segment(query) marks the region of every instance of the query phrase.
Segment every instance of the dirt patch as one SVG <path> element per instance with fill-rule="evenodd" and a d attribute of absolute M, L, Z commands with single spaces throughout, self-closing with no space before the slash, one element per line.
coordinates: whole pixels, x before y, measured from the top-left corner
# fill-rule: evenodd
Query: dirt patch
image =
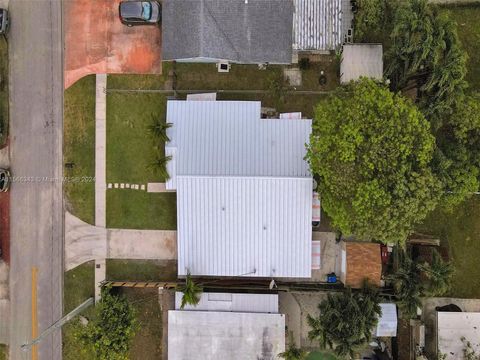
<path fill-rule="evenodd" d="M 65 8 L 65 88 L 67 88 L 80 78 L 88 74 L 104 73 L 161 74 L 161 26 L 145 26 L 127 27 L 120 22 L 118 12 L 119 0 L 66 0 Z"/>
<path fill-rule="evenodd" d="M 8 264 L 10 260 L 10 249 L 9 245 L 10 235 L 10 195 L 9 191 L 4 193 L 0 193 L 0 246 L 2 254 L 1 257 Z"/>

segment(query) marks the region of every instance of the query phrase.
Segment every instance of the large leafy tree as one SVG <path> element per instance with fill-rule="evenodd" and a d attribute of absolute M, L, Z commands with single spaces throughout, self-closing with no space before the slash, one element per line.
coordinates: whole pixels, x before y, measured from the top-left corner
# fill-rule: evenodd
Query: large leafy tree
<path fill-rule="evenodd" d="M 400 90 L 412 85 L 418 89 L 419 93 L 418 99 L 421 109 L 436 128 L 443 117 L 452 111 L 452 107 L 461 100 L 467 84 L 464 79 L 466 72 L 466 54 L 462 49 L 456 30 L 456 23 L 449 18 L 447 14 L 440 12 L 436 6 L 429 4 L 427 0 L 407 0 L 396 10 L 393 22 L 393 29 L 391 35 L 391 41 L 392 45 L 386 55 L 388 65 L 387 75 L 392 81 L 393 89 Z"/>
<path fill-rule="evenodd" d="M 131 341 L 135 333 L 136 325 L 134 309 L 130 304 L 125 297 L 113 294 L 109 287 L 103 287 L 101 295 L 101 300 L 96 306 L 95 311 L 96 315 L 85 327 L 79 326 L 77 335 L 84 344 L 93 348 L 95 354 L 95 358 L 101 360 L 127 360 Z"/>
<path fill-rule="evenodd" d="M 333 220 L 333 224 L 344 234 L 353 234 L 362 239 L 376 239 L 387 242 L 405 240 L 415 223 L 421 221 L 435 206 L 438 199 L 439 183 L 431 172 L 430 165 L 435 144 L 427 121 L 414 105 L 399 94 L 393 94 L 384 86 L 368 79 L 363 79 L 339 90 L 335 95 L 317 105 L 315 112 L 312 134 L 308 148 L 307 156 L 312 172 L 319 177 L 319 190 L 321 194 L 323 207 Z"/>
<path fill-rule="evenodd" d="M 434 170 L 443 185 L 443 204 L 450 206 L 457 205 L 475 192 L 479 190 L 480 184 L 479 180 L 480 170 L 480 97 L 476 95 L 465 96 L 463 101 L 456 104 L 453 109 L 453 113 L 445 116 L 441 126 L 436 133 L 437 143 L 437 147 L 434 158 Z"/>
<path fill-rule="evenodd" d="M 383 31 L 387 17 L 387 10 L 388 4 L 387 0 L 359 0 L 357 2 L 358 10 L 354 17 L 355 25 L 355 31 L 354 35 L 356 40 L 369 40 L 370 35 Z"/>
<path fill-rule="evenodd" d="M 381 314 L 381 309 L 379 304 L 380 298 L 377 291 L 366 283 L 360 292 L 354 292 L 348 287 L 344 292 L 335 294 L 329 293 L 326 299 L 319 304 L 319 315 L 315 317 L 308 315 L 307 320 L 311 329 L 308 334 L 310 339 L 319 341 L 321 347 L 334 349 L 335 353 L 341 356 L 348 356 L 353 357 L 355 350 L 369 342 L 372 335 L 372 331 L 378 323 L 378 319 Z"/>

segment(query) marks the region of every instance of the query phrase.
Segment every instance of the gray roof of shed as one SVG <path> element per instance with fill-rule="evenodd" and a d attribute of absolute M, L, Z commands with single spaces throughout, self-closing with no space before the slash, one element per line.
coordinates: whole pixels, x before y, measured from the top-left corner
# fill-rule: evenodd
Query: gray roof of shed
<path fill-rule="evenodd" d="M 361 77 L 367 77 L 379 80 L 383 79 L 383 49 L 382 44 L 376 44 L 359 43 L 355 44 L 346 44 L 343 46 L 342 57 L 340 68 L 341 77 L 340 78 L 341 83 L 347 83 L 353 80 L 357 80 Z"/>
<path fill-rule="evenodd" d="M 187 59 L 200 57 L 204 58 L 228 60 L 243 63 L 291 63 L 292 57 L 292 43 L 293 1 L 288 0 L 163 0 L 162 29 L 163 43 L 162 56 L 164 60 Z"/>

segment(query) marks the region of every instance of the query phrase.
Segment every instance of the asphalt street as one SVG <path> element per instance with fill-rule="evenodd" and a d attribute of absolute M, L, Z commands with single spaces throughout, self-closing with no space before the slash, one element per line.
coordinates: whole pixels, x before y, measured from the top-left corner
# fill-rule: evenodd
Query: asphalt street
<path fill-rule="evenodd" d="M 11 171 L 14 178 L 11 189 L 11 238 L 10 298 L 11 302 L 10 360 L 32 359 L 31 353 L 22 351 L 19 346 L 31 339 L 33 318 L 38 314 L 38 334 L 62 316 L 63 268 L 63 229 L 62 178 L 63 73 L 62 50 L 62 0 L 10 0 L 11 26 L 9 36 L 10 86 L 10 127 Z M 61 334 L 57 332 L 43 341 L 38 348 L 38 358 L 48 360 L 61 359 Z M 37 314 L 32 313 L 32 292 L 32 268 L 37 268 L 36 304 Z"/>

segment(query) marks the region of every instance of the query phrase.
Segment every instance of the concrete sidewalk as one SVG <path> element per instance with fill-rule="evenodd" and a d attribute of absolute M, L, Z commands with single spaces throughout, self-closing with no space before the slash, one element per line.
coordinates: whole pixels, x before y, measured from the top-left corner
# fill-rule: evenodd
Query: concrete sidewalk
<path fill-rule="evenodd" d="M 84 222 L 67 212 L 65 216 L 65 269 L 69 270 L 83 263 L 93 260 L 100 261 L 107 258 L 116 259 L 148 259 L 171 260 L 177 259 L 177 243 L 176 231 L 154 230 L 107 229 L 100 227 L 91 225 Z"/>
<path fill-rule="evenodd" d="M 10 302 L 8 298 L 9 291 L 8 290 L 8 265 L 0 259 L 0 344 L 9 344 L 9 328 L 10 306 Z"/>
<path fill-rule="evenodd" d="M 107 257 L 114 259 L 147 259 L 170 260 L 177 259 L 177 254 L 176 231 L 156 230 L 140 230 L 118 229 L 108 229 L 107 239 L 108 247 L 107 245 L 108 252 Z"/>
<path fill-rule="evenodd" d="M 95 202 L 95 225 L 104 228 L 106 227 L 106 94 L 107 78 L 106 74 L 98 74 L 96 77 L 96 95 L 95 118 Z"/>
<path fill-rule="evenodd" d="M 10 316 L 10 301 L 6 299 L 0 299 L 0 344 L 9 344 L 9 330 L 10 320 L 9 322 Z"/>

